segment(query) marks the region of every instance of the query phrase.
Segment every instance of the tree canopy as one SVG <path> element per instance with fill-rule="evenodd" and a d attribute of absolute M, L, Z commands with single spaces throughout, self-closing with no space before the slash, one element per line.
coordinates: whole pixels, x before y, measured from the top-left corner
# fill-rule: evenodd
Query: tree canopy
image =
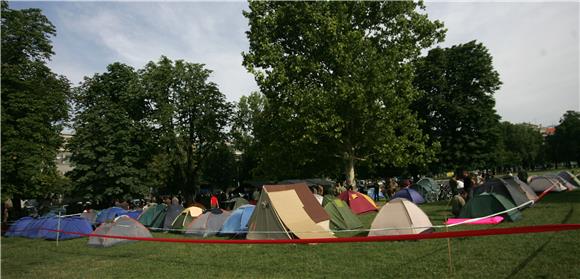
<path fill-rule="evenodd" d="M 443 39 L 444 31 L 440 22 L 431 20 L 419 10 L 424 8 L 420 2 L 268 2 L 252 1 L 244 15 L 249 19 L 250 29 L 247 33 L 251 48 L 244 55 L 244 64 L 255 76 L 262 93 L 268 98 L 268 105 L 264 117 L 269 127 L 257 128 L 256 136 L 263 145 L 262 169 L 273 177 L 306 176 L 334 173 L 342 166 L 348 179 L 353 180 L 355 161 L 363 160 L 377 164 L 388 163 L 397 166 L 405 166 L 411 163 L 425 163 L 431 160 L 432 154 L 425 135 L 420 130 L 415 115 L 408 107 L 418 94 L 411 82 L 413 78 L 413 61 L 423 49 Z"/>
<path fill-rule="evenodd" d="M 494 154 L 498 147 L 499 136 L 499 117 L 495 110 L 495 100 L 493 95 L 499 88 L 501 84 L 498 72 L 493 68 L 492 57 L 487 49 L 483 44 L 472 41 L 465 44 L 456 45 L 449 48 L 437 48 L 430 50 L 427 56 L 417 60 L 417 73 L 414 83 L 420 89 L 421 95 L 413 104 L 413 108 L 424 121 L 422 125 L 422 130 L 430 136 L 430 141 L 441 143 L 441 149 L 438 155 L 438 171 L 450 170 L 459 167 L 470 169 L 488 167 L 495 164 L 496 155 Z"/>
<path fill-rule="evenodd" d="M 68 117 L 68 106 L 67 99 L 70 89 L 70 84 L 66 78 L 55 74 L 45 65 L 53 54 L 51 38 L 56 35 L 55 28 L 39 9 L 11 10 L 6 2 L 1 1 L 1 24 L 2 28 L 1 49 L 1 78 L 2 96 L 1 101 L 2 121 L 2 196 L 41 198 L 50 193 L 61 193 L 67 190 L 67 181 L 57 173 L 55 165 L 56 153 L 63 143 L 60 135 L 64 122 Z"/>

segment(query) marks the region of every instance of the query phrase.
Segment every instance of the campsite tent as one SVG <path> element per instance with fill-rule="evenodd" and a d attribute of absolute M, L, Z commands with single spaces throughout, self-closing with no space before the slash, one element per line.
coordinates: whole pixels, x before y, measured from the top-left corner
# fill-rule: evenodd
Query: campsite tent
<path fill-rule="evenodd" d="M 194 205 L 183 210 L 174 220 L 171 227 L 173 229 L 179 230 L 184 228 L 188 226 L 192 221 L 200 215 L 203 214 L 203 209 Z"/>
<path fill-rule="evenodd" d="M 575 186 L 563 177 L 559 175 L 555 174 L 545 174 L 544 176 L 548 177 L 554 180 L 556 180 L 565 187 L 568 191 L 572 191 L 577 189 L 578 187 Z"/>
<path fill-rule="evenodd" d="M 410 188 L 418 192 L 423 197 L 431 202 L 431 201 L 435 201 L 436 198 L 440 188 L 438 183 L 434 180 L 431 178 L 425 177 L 421 179 L 417 182 L 418 183 L 413 184 Z M 427 197 L 432 197 L 431 199 L 427 199 Z"/>
<path fill-rule="evenodd" d="M 43 224 L 43 228 L 48 229 L 52 229 L 50 230 L 43 230 L 39 231 L 39 237 L 44 239 L 57 240 L 55 239 L 64 240 L 78 238 L 83 237 L 82 235 L 76 234 L 58 233 L 52 230 L 57 230 L 59 228 L 64 232 L 68 232 L 84 234 L 89 234 L 93 232 L 92 225 L 86 219 L 79 216 L 71 216 L 67 217 L 60 217 L 60 225 L 58 222 L 59 217 L 48 218 Z"/>
<path fill-rule="evenodd" d="M 84 212 L 79 215 L 83 218 L 87 219 L 90 222 L 88 223 L 94 224 L 96 223 L 96 219 L 98 214 L 98 212 L 92 209 L 89 210 Z"/>
<path fill-rule="evenodd" d="M 546 176 L 533 176 L 529 178 L 529 186 L 536 192 L 543 192 L 546 190 L 551 188 L 551 190 L 549 191 L 556 192 L 560 192 L 565 191 L 568 189 L 557 180 L 550 178 Z"/>
<path fill-rule="evenodd" d="M 371 225 L 371 230 L 368 236 L 398 235 L 409 234 L 417 234 L 431 232 L 433 226 L 428 217 L 417 205 L 407 199 L 395 198 L 384 205 L 376 216 Z"/>
<path fill-rule="evenodd" d="M 102 224 L 92 233 L 94 234 L 110 236 L 139 237 L 153 237 L 149 231 L 149 230 L 136 220 L 125 215 L 117 218 L 112 222 Z M 91 236 L 88 241 L 88 245 L 100 247 L 109 247 L 115 245 L 132 241 L 133 240 L 105 237 Z"/>
<path fill-rule="evenodd" d="M 485 192 L 490 193 L 494 193 L 499 194 L 505 197 L 511 199 L 512 203 L 518 206 L 527 202 L 530 200 L 524 191 L 517 187 L 514 187 L 507 183 L 504 179 L 498 178 L 494 178 L 488 180 L 480 186 L 473 188 L 473 195 L 478 195 Z"/>
<path fill-rule="evenodd" d="M 165 218 L 164 219 L 163 227 L 164 229 L 168 229 L 172 228 L 172 224 L 174 220 L 178 217 L 183 210 L 183 206 L 180 205 L 177 200 L 174 200 L 170 206 L 168 206 Z"/>
<path fill-rule="evenodd" d="M 247 232 L 249 219 L 254 211 L 255 205 L 244 205 L 233 211 L 230 215 L 225 221 L 220 231 L 220 234 L 244 234 Z"/>
<path fill-rule="evenodd" d="M 5 235 L 7 237 L 24 237 L 24 235 L 27 230 L 27 226 L 31 223 L 35 221 L 36 219 L 32 217 L 27 216 L 19 219 L 12 224 L 8 229 Z"/>
<path fill-rule="evenodd" d="M 360 214 L 372 211 L 377 211 L 377 207 L 373 200 L 368 196 L 359 192 L 349 191 L 343 191 L 339 196 L 339 198 L 347 203 L 351 209 L 355 214 Z"/>
<path fill-rule="evenodd" d="M 330 218 L 330 228 L 333 230 L 352 230 L 362 228 L 362 224 L 360 220 L 356 217 L 348 206 L 344 201 L 335 198 L 331 201 L 326 203 L 324 207 L 325 211 L 329 214 Z"/>
<path fill-rule="evenodd" d="M 570 183 L 576 187 L 580 187 L 580 181 L 578 178 L 568 171 L 562 171 L 557 175 L 563 178 Z"/>
<path fill-rule="evenodd" d="M 190 234 L 192 235 L 205 237 L 212 236 L 217 234 L 227 218 L 228 218 L 231 212 L 216 208 L 212 208 L 214 209 L 208 210 L 194 220 L 186 227 L 185 234 Z"/>
<path fill-rule="evenodd" d="M 159 204 L 153 204 L 143 211 L 141 215 L 138 217 L 138 221 L 142 224 L 147 227 L 156 228 L 161 228 L 164 222 L 167 210 L 167 205 L 163 203 Z"/>
<path fill-rule="evenodd" d="M 393 195 L 393 199 L 399 198 L 403 198 L 408 200 L 416 204 L 420 204 L 425 203 L 425 200 L 421 194 L 413 189 L 409 188 L 403 188 L 397 192 Z"/>
<path fill-rule="evenodd" d="M 510 209 L 515 207 L 514 203 L 507 198 L 502 195 L 494 193 L 483 193 L 478 195 L 473 196 L 465 205 L 462 209 L 458 217 L 461 218 L 475 218 L 482 217 L 490 215 Z M 502 215 L 506 219 L 510 221 L 515 221 L 520 219 L 521 215 L 520 211 L 516 209 Z"/>
<path fill-rule="evenodd" d="M 235 210 L 244 205 L 250 204 L 249 203 L 246 199 L 239 197 L 237 197 L 232 199 L 233 205 L 232 210 Z"/>
<path fill-rule="evenodd" d="M 58 233 L 50 230 L 57 230 L 59 229 L 66 232 L 74 232 L 84 234 L 90 234 L 92 231 L 92 226 L 87 220 L 79 216 L 74 216 L 64 217 L 52 216 L 34 219 L 36 218 L 28 217 L 23 217 L 10 227 L 9 231 L 6 234 L 6 236 L 16 236 L 30 238 L 41 238 L 45 239 L 56 240 L 58 235 L 59 240 L 64 240 L 82 237 L 81 235 L 75 234 Z M 58 220 L 60 218 L 60 225 Z"/>
<path fill-rule="evenodd" d="M 109 222 L 113 220 L 117 217 L 122 215 L 126 215 L 127 211 L 119 207 L 111 207 L 100 211 L 97 215 L 95 223 L 100 224 L 100 223 Z"/>
<path fill-rule="evenodd" d="M 519 192 L 523 192 L 528 200 L 536 200 L 538 197 L 534 191 L 529 185 L 522 181 L 516 176 L 506 176 L 502 178 L 504 182 L 506 182 L 510 187 L 514 188 Z"/>
<path fill-rule="evenodd" d="M 304 182 L 298 184 L 280 185 L 264 185 L 260 197 L 253 214 L 249 221 L 247 239 L 285 239 L 298 238 L 302 239 L 309 238 L 329 238 L 334 236 L 330 231 L 330 217 L 314 197 L 308 187 Z"/>

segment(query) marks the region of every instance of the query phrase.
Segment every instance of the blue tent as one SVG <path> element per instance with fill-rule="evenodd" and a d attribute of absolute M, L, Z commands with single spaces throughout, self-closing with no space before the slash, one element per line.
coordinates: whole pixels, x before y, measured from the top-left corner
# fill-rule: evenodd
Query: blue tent
<path fill-rule="evenodd" d="M 69 217 L 62 217 L 60 221 L 60 230 L 67 232 L 73 232 L 85 234 L 90 234 L 93 230 L 91 225 L 86 219 L 79 216 L 73 216 Z M 39 230 L 38 237 L 45 239 L 56 240 L 57 236 L 57 232 L 46 230 L 45 229 L 57 230 L 59 226 L 58 221 L 58 217 L 47 218 L 43 225 L 43 230 Z M 83 237 L 80 235 L 74 234 L 58 233 L 59 240 L 64 240 L 78 238 Z"/>
<path fill-rule="evenodd" d="M 142 210 L 131 210 L 126 212 L 126 215 L 133 219 L 137 220 L 139 216 L 142 212 Z"/>
<path fill-rule="evenodd" d="M 35 221 L 35 219 L 27 216 L 19 219 L 9 227 L 8 231 L 6 232 L 5 236 L 10 237 L 16 237 L 23 236 L 24 232 L 25 232 L 27 227 L 31 222 Z"/>
<path fill-rule="evenodd" d="M 58 221 L 59 217 L 52 216 L 50 217 L 44 217 L 36 219 L 31 217 L 25 217 L 20 219 L 14 224 L 11 227 L 5 236 L 17 236 L 29 238 L 39 238 L 56 240 L 57 236 L 57 233 L 49 230 L 57 230 L 59 227 Z M 85 219 L 79 216 L 73 216 L 71 217 L 62 217 L 60 223 L 60 230 L 67 232 L 75 232 L 89 234 L 93 231 L 90 223 Z M 80 235 L 59 233 L 59 240 L 63 240 L 82 237 Z"/>
<path fill-rule="evenodd" d="M 98 213 L 97 217 L 95 222 L 98 224 L 103 223 L 109 221 L 109 222 L 113 220 L 117 217 L 123 215 L 127 215 L 127 211 L 121 208 L 117 207 L 112 207 L 103 210 Z"/>
<path fill-rule="evenodd" d="M 250 217 L 251 217 L 255 207 L 254 205 L 244 205 L 232 212 L 232 213 L 224 223 L 220 231 L 220 234 L 243 234 L 247 232 L 248 228 L 248 224 Z"/>
<path fill-rule="evenodd" d="M 420 204 L 425 203 L 425 201 L 423 197 L 416 191 L 412 189 L 408 188 L 404 188 L 393 195 L 392 199 L 399 198 L 403 198 L 408 200 L 416 204 Z"/>

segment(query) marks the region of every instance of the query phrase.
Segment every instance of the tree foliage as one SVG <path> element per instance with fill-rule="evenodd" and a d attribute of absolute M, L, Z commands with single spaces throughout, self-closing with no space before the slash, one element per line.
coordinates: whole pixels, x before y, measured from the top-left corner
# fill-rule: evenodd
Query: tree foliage
<path fill-rule="evenodd" d="M 570 167 L 570 163 L 574 161 L 580 164 L 580 112 L 576 111 L 567 111 L 560 120 L 559 125 L 557 124 L 555 134 L 547 137 L 548 153 L 548 158 L 552 160 L 557 165 L 560 163 L 567 163 Z"/>
<path fill-rule="evenodd" d="M 431 141 L 441 143 L 441 150 L 438 155 L 439 161 L 439 171 L 452 169 L 457 167 L 470 168 L 488 167 L 495 164 L 496 156 L 500 134 L 499 125 L 499 117 L 496 113 L 494 94 L 501 84 L 498 73 L 493 67 L 492 58 L 487 49 L 483 44 L 473 41 L 448 48 L 436 48 L 429 51 L 428 55 L 417 62 L 417 73 L 414 83 L 420 89 L 421 95 L 413 104 L 414 109 L 424 121 L 421 129 L 430 136 Z"/>
<path fill-rule="evenodd" d="M 191 63 L 181 60 L 173 61 L 163 56 L 157 63 L 149 62 L 141 72 L 141 80 L 145 93 L 151 101 L 151 118 L 159 148 L 156 154 L 157 169 L 152 170 L 158 178 L 162 178 L 161 182 L 168 191 L 174 192 L 181 191 L 187 194 L 194 194 L 199 187 L 199 181 L 203 162 L 214 152 L 222 152 L 219 148 L 227 139 L 225 131 L 231 112 L 231 106 L 225 99 L 225 95 L 221 93 L 215 83 L 208 81 L 212 70 L 205 69 L 203 64 Z"/>
<path fill-rule="evenodd" d="M 70 174 L 79 193 L 88 198 L 99 201 L 109 201 L 114 198 L 123 199 L 147 194 L 151 179 L 151 175 L 146 168 L 151 160 L 152 151 L 155 146 L 152 140 L 152 132 L 148 124 L 147 117 L 148 109 L 145 97 L 139 89 L 138 76 L 135 70 L 129 66 L 115 62 L 107 67 L 107 72 L 86 79 L 75 93 L 75 102 L 77 110 L 74 127 L 76 133 L 69 143 L 75 168 Z"/>
<path fill-rule="evenodd" d="M 242 96 L 237 103 L 232 121 L 230 134 L 233 141 L 233 145 L 237 154 L 237 162 L 238 166 L 236 170 L 240 181 L 249 180 L 253 178 L 258 178 L 266 176 L 261 174 L 257 168 L 260 157 L 260 143 L 255 135 L 257 127 L 262 127 L 267 130 L 268 123 L 264 123 L 264 112 L 268 103 L 264 95 L 258 92 L 253 92 L 248 96 Z"/>
<path fill-rule="evenodd" d="M 543 139 L 541 134 L 537 127 L 529 124 L 514 124 L 507 122 L 502 122 L 500 126 L 501 127 L 500 142 L 500 149 L 497 153 L 499 156 L 499 167 L 523 167 L 527 169 L 533 169 L 540 161 L 542 149 Z"/>
<path fill-rule="evenodd" d="M 423 7 L 421 3 L 407 2 L 256 2 L 250 2 L 250 11 L 243 13 L 249 19 L 250 29 L 247 33 L 251 47 L 244 55 L 244 64 L 255 76 L 262 93 L 267 97 L 268 103 L 264 115 L 265 126 L 256 128 L 256 138 L 261 142 L 263 159 L 260 164 L 263 171 L 273 177 L 306 176 L 334 173 L 342 166 L 350 179 L 354 179 L 354 162 L 361 160 L 378 164 L 389 163 L 396 166 L 405 166 L 411 162 L 424 163 L 431 159 L 430 147 L 426 145 L 427 138 L 420 131 L 416 117 L 408 108 L 417 93 L 411 82 L 413 77 L 413 60 L 419 55 L 421 50 L 442 39 L 444 34 L 441 23 L 430 21 L 426 15 L 419 12 Z"/>
<path fill-rule="evenodd" d="M 39 9 L 11 10 L 6 2 L 1 2 L 1 24 L 2 28 L 1 49 L 1 78 L 2 96 L 1 100 L 2 152 L 2 195 L 32 198 L 40 198 L 50 193 L 61 193 L 67 190 L 67 181 L 57 173 L 55 165 L 56 153 L 63 143 L 60 135 L 64 122 L 68 117 L 68 105 L 67 100 L 70 89 L 69 80 L 53 73 L 45 64 L 53 54 L 51 38 L 56 35 L 55 28 Z"/>

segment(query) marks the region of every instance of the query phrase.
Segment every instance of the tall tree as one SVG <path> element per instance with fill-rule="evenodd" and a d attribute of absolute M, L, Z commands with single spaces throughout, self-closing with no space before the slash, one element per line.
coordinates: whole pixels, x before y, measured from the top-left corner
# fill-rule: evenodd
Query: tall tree
<path fill-rule="evenodd" d="M 428 55 L 417 62 L 417 73 L 414 83 L 422 93 L 412 106 L 424 121 L 422 129 L 430 136 L 430 140 L 441 144 L 441 151 L 438 157 L 440 161 L 438 165 L 443 168 L 438 171 L 453 169 L 457 167 L 470 168 L 486 167 L 495 163 L 494 153 L 498 147 L 499 133 L 499 117 L 494 109 L 495 101 L 493 94 L 498 90 L 501 84 L 497 71 L 493 68 L 492 57 L 486 47 L 472 40 L 471 42 L 454 46 L 450 48 L 436 48 L 429 51 Z"/>
<path fill-rule="evenodd" d="M 170 175 L 166 176 L 167 188 L 172 191 L 181 191 L 190 198 L 199 190 L 199 180 L 203 163 L 207 158 L 219 145 L 224 143 L 227 137 L 224 130 L 228 123 L 231 112 L 231 106 L 225 99 L 225 95 L 220 92 L 216 84 L 208 81 L 212 71 L 204 68 L 204 64 L 189 63 L 182 60 L 172 61 L 163 56 L 158 63 L 149 62 L 141 72 L 142 82 L 145 93 L 152 102 L 152 119 L 161 148 L 155 156 L 167 160 L 163 166 Z"/>
<path fill-rule="evenodd" d="M 580 112 L 576 111 L 566 111 L 560 120 L 559 124 L 556 128 L 554 135 L 548 137 L 547 144 L 549 145 L 548 150 L 551 150 L 549 156 L 553 161 L 557 167 L 559 163 L 566 163 L 570 167 L 573 161 L 580 163 Z"/>
<path fill-rule="evenodd" d="M 238 180 L 242 181 L 254 178 L 259 178 L 264 175 L 256 174 L 257 170 L 259 157 L 259 143 L 256 139 L 256 129 L 261 126 L 267 126 L 262 124 L 263 113 L 267 105 L 267 100 L 264 95 L 258 92 L 253 92 L 248 96 L 242 96 L 237 104 L 232 121 L 232 127 L 230 132 L 237 158 L 237 166 Z"/>
<path fill-rule="evenodd" d="M 86 79 L 76 92 L 75 101 L 78 110 L 76 114 L 74 128 L 76 133 L 69 144 L 72 155 L 71 159 L 75 167 L 70 173 L 78 192 L 88 198 L 99 201 L 107 202 L 113 199 L 125 199 L 133 197 L 141 197 L 147 194 L 152 180 L 147 168 L 151 161 L 151 156 L 155 146 L 152 140 L 152 133 L 147 121 L 148 109 L 147 101 L 138 86 L 138 76 L 136 71 L 129 66 L 115 62 L 107 67 L 107 72 Z"/>
<path fill-rule="evenodd" d="M 511 168 L 523 167 L 529 169 L 533 169 L 539 161 L 543 139 L 538 129 L 532 125 L 524 123 L 520 124 L 514 124 L 507 122 L 502 122 L 500 126 L 501 127 L 499 157 L 499 167 L 513 167 Z"/>
<path fill-rule="evenodd" d="M 341 164 L 347 178 L 354 182 L 355 174 L 355 161 L 364 160 L 377 164 L 388 163 L 398 166 L 404 166 L 412 162 L 427 163 L 432 156 L 426 143 L 427 138 L 420 131 L 415 114 L 407 108 L 417 94 L 412 84 L 413 66 L 410 62 L 417 57 L 422 49 L 442 40 L 444 33 L 441 22 L 431 21 L 419 11 L 424 8 L 421 2 L 272 2 L 250 1 L 250 11 L 243 13 L 249 19 L 250 29 L 247 33 L 251 47 L 244 55 L 244 64 L 255 76 L 262 93 L 268 98 L 268 105 L 263 119 L 270 125 L 255 136 L 263 143 L 264 156 L 261 166 L 269 173 L 278 178 L 286 176 L 307 176 L 333 172 Z"/>
<path fill-rule="evenodd" d="M 51 39 L 56 33 L 55 28 L 39 9 L 11 10 L 6 1 L 1 1 L 1 26 L 2 30 L 1 43 L 1 80 L 2 96 L 1 100 L 2 152 L 2 166 L 1 170 L 2 196 L 17 198 L 41 198 L 50 193 L 61 193 L 66 190 L 66 180 L 58 174 L 55 165 L 56 153 L 63 143 L 60 135 L 64 122 L 68 117 L 68 107 L 67 100 L 70 88 L 68 80 L 53 73 L 45 64 L 53 54 Z M 15 200 L 14 205 L 19 206 L 20 202 Z"/>

